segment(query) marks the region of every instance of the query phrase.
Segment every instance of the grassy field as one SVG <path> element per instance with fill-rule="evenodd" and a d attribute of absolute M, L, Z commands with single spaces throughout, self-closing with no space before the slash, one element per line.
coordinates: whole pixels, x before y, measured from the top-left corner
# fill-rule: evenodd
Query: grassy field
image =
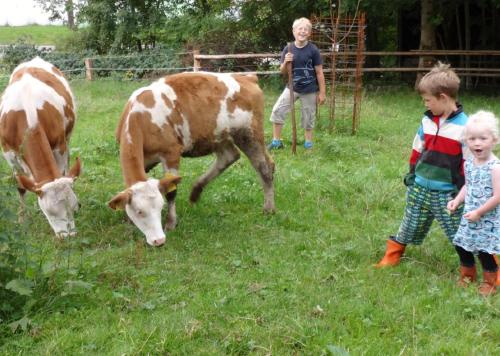
<path fill-rule="evenodd" d="M 62 40 L 70 35 L 71 31 L 65 26 L 50 26 L 28 25 L 26 26 L 0 26 L 0 44 L 12 44 L 22 38 L 33 44 L 40 45 L 58 45 Z"/>
<path fill-rule="evenodd" d="M 500 353 L 500 295 L 486 300 L 478 295 L 476 288 L 457 289 L 458 258 L 442 232 L 435 226 L 422 247 L 409 247 L 400 267 L 376 271 L 371 266 L 382 256 L 387 236 L 396 232 L 402 215 L 405 189 L 402 183 L 413 137 L 424 109 L 418 96 L 406 89 L 365 92 L 358 135 L 350 136 L 347 122 L 340 122 L 335 133 L 317 130 L 314 150 L 306 152 L 300 145 L 296 156 L 291 155 L 289 138 L 286 149 L 272 153 L 276 163 L 275 181 L 277 212 L 273 215 L 262 215 L 263 196 L 256 174 L 245 157 L 207 187 L 197 205 L 187 203 L 191 183 L 208 168 L 212 157 L 183 160 L 177 202 L 179 223 L 162 248 L 148 248 L 140 231 L 124 221 L 124 215 L 107 208 L 106 203 L 123 185 L 113 133 L 123 106 L 131 92 L 145 83 L 103 81 L 97 82 L 72 81 L 78 106 L 78 120 L 71 143 L 73 157 L 79 154 L 85 167 L 75 187 L 82 207 L 77 217 L 79 236 L 67 242 L 56 242 L 32 195 L 28 200 L 30 219 L 22 226 L 25 251 L 45 275 L 25 310 L 27 327 L 12 334 L 5 320 L 0 331 L 0 354 L 197 355 L 233 354 L 280 355 L 300 354 L 369 355 L 491 355 Z M 467 112 L 486 108 L 500 114 L 500 96 L 467 95 L 461 97 Z M 0 163 L 0 189 L 13 191 L 1 203 L 15 211 L 18 203 L 9 169 L 3 159 Z M 266 88 L 266 117 L 278 93 Z M 266 139 L 270 138 L 271 127 L 266 118 Z M 285 137 L 290 137 L 290 125 L 286 126 Z"/>

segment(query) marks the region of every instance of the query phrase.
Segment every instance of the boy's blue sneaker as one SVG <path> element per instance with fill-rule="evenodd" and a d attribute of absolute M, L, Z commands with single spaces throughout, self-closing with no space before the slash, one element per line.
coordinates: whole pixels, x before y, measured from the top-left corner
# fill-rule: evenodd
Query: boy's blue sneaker
<path fill-rule="evenodd" d="M 307 149 L 311 149 L 313 147 L 313 143 L 310 141 L 305 141 L 304 144 L 304 148 Z"/>
<path fill-rule="evenodd" d="M 273 139 L 271 143 L 267 146 L 268 150 L 279 149 L 283 149 L 284 147 L 284 146 L 281 140 L 277 139 Z"/>

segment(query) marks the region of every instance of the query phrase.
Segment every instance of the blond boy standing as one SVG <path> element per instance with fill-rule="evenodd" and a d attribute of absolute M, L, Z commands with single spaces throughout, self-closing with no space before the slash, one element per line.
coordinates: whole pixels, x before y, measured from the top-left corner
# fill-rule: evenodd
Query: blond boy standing
<path fill-rule="evenodd" d="M 292 63 L 294 97 L 301 100 L 301 125 L 304 130 L 304 147 L 308 149 L 312 148 L 312 143 L 313 129 L 315 124 L 316 106 L 325 102 L 325 80 L 322 67 L 322 60 L 318 48 L 313 44 L 309 42 L 309 37 L 311 36 L 312 26 L 311 22 L 306 18 L 300 18 L 294 21 L 292 28 L 295 41 L 291 46 L 291 54 L 287 45 L 282 52 L 280 70 L 282 74 L 286 74 L 287 70 L 287 63 Z M 281 133 L 285 120 L 286 116 L 292 107 L 289 90 L 288 86 L 282 93 L 273 108 L 270 120 L 273 124 L 273 140 L 268 146 L 269 149 L 278 149 L 283 148 L 283 144 L 281 140 Z"/>

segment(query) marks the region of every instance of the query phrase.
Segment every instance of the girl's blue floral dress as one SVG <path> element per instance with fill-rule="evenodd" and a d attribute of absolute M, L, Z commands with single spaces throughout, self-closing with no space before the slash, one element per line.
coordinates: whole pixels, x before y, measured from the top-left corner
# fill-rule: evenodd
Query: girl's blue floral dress
<path fill-rule="evenodd" d="M 475 253 L 482 251 L 487 253 L 496 255 L 500 254 L 500 207 L 499 205 L 482 216 L 480 220 L 476 222 L 470 222 L 463 217 L 453 242 L 454 245 L 457 245 L 470 252 Z M 493 194 L 492 176 L 491 173 L 494 165 L 500 164 L 500 160 L 496 159 L 490 161 L 480 166 L 474 164 L 472 159 L 468 159 L 465 163 L 464 167 L 466 183 L 466 194 L 465 199 L 464 214 L 476 209 L 485 203 Z"/>

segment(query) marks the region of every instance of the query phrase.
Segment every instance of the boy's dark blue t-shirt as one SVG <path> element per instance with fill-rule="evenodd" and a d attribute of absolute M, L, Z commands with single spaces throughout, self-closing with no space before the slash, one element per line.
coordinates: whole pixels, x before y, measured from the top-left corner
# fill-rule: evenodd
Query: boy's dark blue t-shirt
<path fill-rule="evenodd" d="M 316 76 L 315 66 L 322 64 L 322 60 L 318 48 L 312 43 L 308 42 L 308 44 L 302 48 L 298 48 L 292 43 L 292 52 L 294 56 L 292 68 L 293 70 L 293 82 L 294 90 L 298 93 L 310 93 L 319 91 L 319 88 Z M 285 55 L 288 53 L 288 46 L 286 46 L 282 52 L 280 62 L 283 63 Z"/>

